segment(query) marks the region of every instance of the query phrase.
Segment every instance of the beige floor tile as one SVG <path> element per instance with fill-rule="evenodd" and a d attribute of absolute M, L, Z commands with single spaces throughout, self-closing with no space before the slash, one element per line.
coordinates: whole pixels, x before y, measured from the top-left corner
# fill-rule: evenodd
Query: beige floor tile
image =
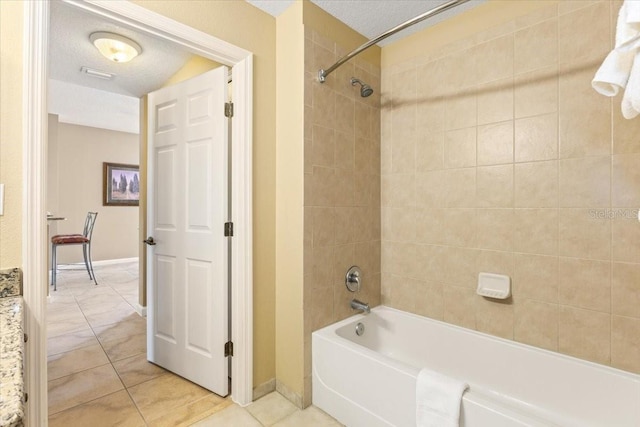
<path fill-rule="evenodd" d="M 168 373 L 157 378 L 145 382 L 128 389 L 136 405 L 147 421 L 158 418 L 178 408 L 194 402 L 211 393 L 199 386 L 171 373 Z"/>
<path fill-rule="evenodd" d="M 98 344 L 98 341 L 91 329 L 85 329 L 78 331 L 66 334 L 48 338 L 47 341 L 47 352 L 48 356 L 54 355 L 60 353 L 66 352 L 80 348 Z"/>
<path fill-rule="evenodd" d="M 85 426 L 98 427 L 142 427 L 146 425 L 144 421 L 127 392 L 122 390 L 97 399 L 92 401 L 58 413 L 49 417 L 49 427 L 55 427 Z"/>
<path fill-rule="evenodd" d="M 88 369 L 104 365 L 110 362 L 101 346 L 97 343 L 93 345 L 54 355 L 48 357 L 48 365 L 47 369 L 49 381 Z"/>
<path fill-rule="evenodd" d="M 246 408 L 256 419 L 266 426 L 270 426 L 295 412 L 298 408 L 280 394 L 276 392 L 272 392 L 256 401 Z"/>
<path fill-rule="evenodd" d="M 149 427 L 177 427 L 190 426 L 197 422 L 218 412 L 223 410 L 234 403 L 233 402 L 213 394 L 211 394 L 203 398 L 174 410 L 148 422 Z"/>
<path fill-rule="evenodd" d="M 130 305 L 120 296 L 109 296 L 108 298 L 99 303 L 85 304 L 79 304 L 81 310 L 84 314 L 88 316 L 112 311 L 130 307 Z"/>
<path fill-rule="evenodd" d="M 136 314 L 129 317 L 127 320 L 116 323 L 94 327 L 93 329 L 98 339 L 102 342 L 118 338 L 122 338 L 136 334 L 141 334 L 146 333 L 146 319 Z"/>
<path fill-rule="evenodd" d="M 321 410 L 313 406 L 311 406 L 303 410 L 298 410 L 278 423 L 274 424 L 274 427 L 298 427 L 302 426 L 307 427 L 338 427 L 343 425 L 334 419 Z"/>
<path fill-rule="evenodd" d="M 146 381 L 150 380 L 166 373 L 164 369 L 154 364 L 147 361 L 146 353 L 142 353 L 137 355 L 114 362 L 113 365 L 124 384 L 128 388 Z"/>
<path fill-rule="evenodd" d="M 262 427 L 261 423 L 256 420 L 248 411 L 234 404 L 225 409 L 193 425 L 195 427 Z M 301 427 L 304 425 L 300 425 L 296 427 Z"/>
<path fill-rule="evenodd" d="M 124 302 L 123 305 L 116 309 L 99 313 L 91 314 L 87 314 L 86 318 L 91 327 L 96 327 L 114 323 L 126 320 L 134 316 L 139 316 L 130 304 Z"/>
<path fill-rule="evenodd" d="M 109 359 L 113 362 L 142 353 L 146 353 L 146 334 L 136 334 L 130 336 L 109 340 L 101 341 L 103 347 Z"/>
<path fill-rule="evenodd" d="M 90 329 L 90 327 L 88 323 L 84 317 L 80 318 L 74 318 L 69 320 L 56 322 L 48 322 L 47 327 L 47 337 L 54 337 L 67 334 L 74 332 Z"/>
<path fill-rule="evenodd" d="M 125 388 L 111 365 L 105 365 L 53 380 L 48 382 L 48 402 L 49 414 L 54 414 L 73 407 L 93 400 Z"/>

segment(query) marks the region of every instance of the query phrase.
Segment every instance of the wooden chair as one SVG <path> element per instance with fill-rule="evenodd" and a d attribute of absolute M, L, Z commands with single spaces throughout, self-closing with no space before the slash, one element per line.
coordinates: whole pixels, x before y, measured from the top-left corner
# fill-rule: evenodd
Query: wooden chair
<path fill-rule="evenodd" d="M 56 235 L 51 238 L 52 250 L 52 283 L 55 292 L 57 289 L 56 283 L 57 265 L 57 261 L 56 250 L 58 246 L 77 245 L 82 245 L 84 261 L 90 279 L 97 285 L 91 259 L 91 243 L 92 235 L 97 215 L 97 212 L 88 212 L 85 222 L 83 232 L 82 234 L 76 234 Z"/>

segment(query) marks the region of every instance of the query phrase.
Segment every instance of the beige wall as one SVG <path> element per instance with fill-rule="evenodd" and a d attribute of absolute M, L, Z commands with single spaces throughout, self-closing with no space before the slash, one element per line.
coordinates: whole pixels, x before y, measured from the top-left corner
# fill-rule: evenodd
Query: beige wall
<path fill-rule="evenodd" d="M 298 406 L 302 406 L 303 386 L 303 296 L 302 292 L 303 272 L 303 139 L 304 62 L 304 30 L 302 24 L 302 2 L 295 3 L 277 18 L 276 39 L 276 84 L 277 88 L 276 103 L 277 166 L 276 171 L 276 227 L 278 231 L 276 242 L 276 388 Z"/>
<path fill-rule="evenodd" d="M 211 60 L 195 55 L 194 55 L 172 76 L 165 83 L 162 87 L 170 86 L 199 75 L 219 67 L 221 64 Z"/>
<path fill-rule="evenodd" d="M 138 257 L 138 206 L 103 206 L 103 162 L 130 164 L 139 165 L 139 136 L 135 134 L 63 123 L 49 127 L 49 158 L 48 167 L 50 172 L 46 190 L 51 194 L 47 210 L 57 215 L 67 217 L 66 221 L 51 222 L 51 234 L 81 233 L 87 212 L 94 211 L 98 213 L 92 241 L 92 260 L 95 261 Z M 59 263 L 83 262 L 82 251 L 77 247 L 58 247 L 57 254 Z"/>
<path fill-rule="evenodd" d="M 429 41 L 435 28 L 384 48 L 382 134 L 382 300 L 389 305 L 487 333 L 634 372 L 640 372 L 640 225 L 634 215 L 640 204 L 640 120 L 622 120 L 619 97 L 612 100 L 595 93 L 590 83 L 595 71 L 612 46 L 613 26 L 620 2 L 563 2 L 532 11 L 524 1 L 521 9 L 512 4 L 506 11 L 492 1 L 438 27 L 439 34 L 449 34 L 451 43 L 432 46 Z M 512 278 L 513 298 L 500 303 L 475 294 L 478 272 L 504 273 Z M 491 28 L 481 28 L 481 16 L 499 14 L 504 22 Z M 459 28 L 466 28 L 465 37 L 459 38 Z"/>
<path fill-rule="evenodd" d="M 0 182 L 5 184 L 5 198 L 4 215 L 0 216 L 0 268 L 21 267 L 22 209 L 22 135 L 22 30 L 23 5 L 22 1 L 10 1 L 0 1 L 0 50 L 1 54 L 0 67 Z"/>

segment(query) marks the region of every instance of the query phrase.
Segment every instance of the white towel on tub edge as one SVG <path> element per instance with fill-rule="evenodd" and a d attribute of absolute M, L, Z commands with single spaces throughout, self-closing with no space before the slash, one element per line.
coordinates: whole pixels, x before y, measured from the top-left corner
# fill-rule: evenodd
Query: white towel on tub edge
<path fill-rule="evenodd" d="M 416 386 L 416 421 L 417 427 L 459 427 L 460 411 L 463 393 L 468 388 L 468 384 L 431 370 L 424 368 L 419 373 Z"/>

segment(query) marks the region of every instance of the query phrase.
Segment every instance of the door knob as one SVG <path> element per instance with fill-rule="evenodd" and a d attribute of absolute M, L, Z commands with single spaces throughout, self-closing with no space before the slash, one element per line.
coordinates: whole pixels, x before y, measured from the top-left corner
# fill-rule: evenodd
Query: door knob
<path fill-rule="evenodd" d="M 153 238 L 154 237 L 150 236 L 145 240 L 143 240 L 143 244 L 144 243 L 151 246 L 156 245 L 156 243 Z"/>

